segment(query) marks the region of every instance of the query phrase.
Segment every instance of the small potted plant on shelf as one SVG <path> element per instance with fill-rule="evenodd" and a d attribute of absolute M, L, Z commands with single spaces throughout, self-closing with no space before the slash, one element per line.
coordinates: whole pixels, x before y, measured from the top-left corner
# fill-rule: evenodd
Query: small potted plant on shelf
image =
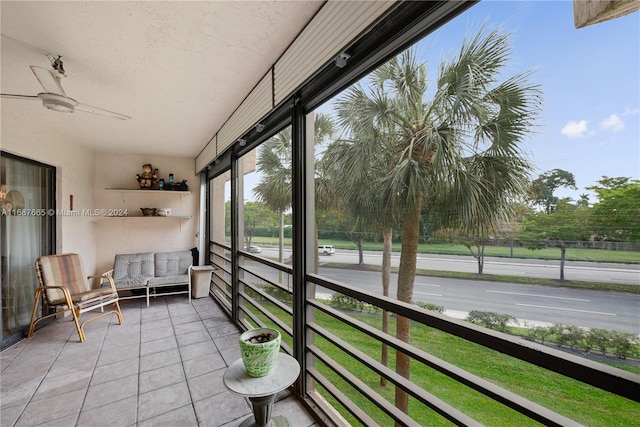
<path fill-rule="evenodd" d="M 267 376 L 275 369 L 281 342 L 281 336 L 279 331 L 271 328 L 257 328 L 245 332 L 240 336 L 239 341 L 240 349 L 242 358 L 247 374 L 252 377 L 260 377 Z"/>

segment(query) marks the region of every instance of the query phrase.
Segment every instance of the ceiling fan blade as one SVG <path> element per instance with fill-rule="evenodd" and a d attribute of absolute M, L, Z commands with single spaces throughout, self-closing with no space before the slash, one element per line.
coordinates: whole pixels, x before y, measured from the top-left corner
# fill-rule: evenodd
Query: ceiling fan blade
<path fill-rule="evenodd" d="M 0 94 L 1 99 L 2 98 L 14 99 L 33 100 L 38 100 L 41 99 L 37 96 L 26 95 L 8 94 Z"/>
<path fill-rule="evenodd" d="M 60 83 L 60 79 L 53 74 L 53 72 L 48 69 L 42 67 L 36 66 L 30 66 L 34 74 L 46 93 L 53 93 L 67 97 Z"/>
<path fill-rule="evenodd" d="M 94 114 L 106 117 L 122 120 L 127 120 L 132 117 L 118 113 L 84 104 L 79 103 L 79 104 L 75 106 L 75 111 L 80 111 Z"/>

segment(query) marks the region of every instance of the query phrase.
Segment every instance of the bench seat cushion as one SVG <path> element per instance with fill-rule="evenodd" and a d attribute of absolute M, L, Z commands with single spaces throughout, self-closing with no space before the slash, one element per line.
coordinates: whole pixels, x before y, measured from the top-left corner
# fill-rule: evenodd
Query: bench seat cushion
<path fill-rule="evenodd" d="M 155 265 L 153 277 L 158 278 L 173 277 L 185 275 L 188 275 L 190 266 L 191 266 L 193 259 L 191 251 L 175 251 L 173 252 L 161 252 L 155 253 Z"/>
<path fill-rule="evenodd" d="M 183 275 L 174 276 L 156 277 L 148 280 L 148 286 L 153 287 L 153 286 L 172 285 L 179 285 L 188 284 L 189 280 L 188 274 Z"/>
<path fill-rule="evenodd" d="M 115 258 L 113 276 L 114 281 L 118 289 L 145 287 L 154 276 L 154 255 L 151 251 L 146 253 L 124 254 L 117 254 Z"/>

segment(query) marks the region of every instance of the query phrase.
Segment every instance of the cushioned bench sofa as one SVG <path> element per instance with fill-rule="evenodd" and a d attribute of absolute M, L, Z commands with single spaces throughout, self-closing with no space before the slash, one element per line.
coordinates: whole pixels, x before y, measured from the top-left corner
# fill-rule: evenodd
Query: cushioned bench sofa
<path fill-rule="evenodd" d="M 122 254 L 116 254 L 114 262 L 114 269 L 104 274 L 112 277 L 121 299 L 126 299 L 146 297 L 147 307 L 151 296 L 157 296 L 181 294 L 187 293 L 190 302 L 191 298 L 191 272 L 193 260 L 192 251 L 174 251 L 172 252 L 153 252 Z"/>

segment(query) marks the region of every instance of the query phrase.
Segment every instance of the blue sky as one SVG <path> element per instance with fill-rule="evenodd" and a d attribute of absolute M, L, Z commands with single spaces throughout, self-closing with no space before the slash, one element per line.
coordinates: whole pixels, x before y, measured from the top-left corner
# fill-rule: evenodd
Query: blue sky
<path fill-rule="evenodd" d="M 594 185 L 603 176 L 640 178 L 640 12 L 576 30 L 573 21 L 573 5 L 571 0 L 531 1 L 483 0 L 418 43 L 418 52 L 430 67 L 431 79 L 435 80 L 439 62 L 458 53 L 465 35 L 474 35 L 483 25 L 491 29 L 498 26 L 511 34 L 512 57 L 505 73 L 505 78 L 520 72 L 533 71 L 530 81 L 540 85 L 543 93 L 543 110 L 534 134 L 524 142 L 530 160 L 535 167 L 532 178 L 552 169 L 563 169 L 574 174 L 578 190 L 558 189 L 554 195 L 577 200 L 582 193 L 590 194 L 590 203 L 598 201 L 585 187 Z M 252 188 L 259 179 L 255 173 L 245 177 L 247 188 Z M 330 114 L 330 102 L 318 110 Z M 253 192 L 245 194 L 250 201 L 254 199 Z"/>
<path fill-rule="evenodd" d="M 508 1 L 484 0 L 420 42 L 419 47 L 428 63 L 435 68 L 443 56 L 450 57 L 458 51 L 465 35 L 474 34 L 484 24 L 491 28 L 498 26 L 512 34 L 511 42 L 513 54 L 508 73 L 534 70 L 531 81 L 541 85 L 544 96 L 543 111 L 535 134 L 525 142 L 531 159 L 536 168 L 535 176 L 552 169 L 563 169 L 575 174 L 578 191 L 558 190 L 556 196 L 576 198 L 582 193 L 590 193 L 583 188 L 592 185 L 604 175 L 612 177 L 625 176 L 640 180 L 640 13 L 636 12 L 624 17 L 579 29 L 574 28 L 572 1 Z"/>

